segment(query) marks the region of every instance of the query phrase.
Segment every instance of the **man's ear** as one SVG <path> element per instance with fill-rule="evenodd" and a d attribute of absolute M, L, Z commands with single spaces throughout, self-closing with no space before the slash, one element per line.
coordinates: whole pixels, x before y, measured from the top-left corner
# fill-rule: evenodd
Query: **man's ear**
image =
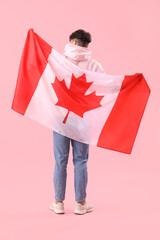
<path fill-rule="evenodd" d="M 75 40 L 75 45 L 78 45 L 78 42 L 75 38 L 74 42 Z"/>
<path fill-rule="evenodd" d="M 69 41 L 73 44 L 77 45 L 77 43 L 78 43 L 76 39 L 71 39 L 71 41 Z"/>

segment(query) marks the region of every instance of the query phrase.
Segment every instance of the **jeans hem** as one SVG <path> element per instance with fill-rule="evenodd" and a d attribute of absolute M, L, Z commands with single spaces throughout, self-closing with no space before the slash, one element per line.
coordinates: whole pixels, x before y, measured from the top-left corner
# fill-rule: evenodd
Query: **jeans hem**
<path fill-rule="evenodd" d="M 74 201 L 79 202 L 85 202 L 87 200 L 85 199 L 77 200 L 77 199 Z"/>

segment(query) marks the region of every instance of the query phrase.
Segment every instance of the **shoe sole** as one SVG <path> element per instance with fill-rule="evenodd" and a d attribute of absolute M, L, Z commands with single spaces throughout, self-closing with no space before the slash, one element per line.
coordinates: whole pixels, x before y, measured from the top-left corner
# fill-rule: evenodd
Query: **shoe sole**
<path fill-rule="evenodd" d="M 50 205 L 50 209 L 54 211 L 55 213 L 60 214 L 64 214 L 64 211 L 62 210 L 56 210 L 51 206 Z"/>
<path fill-rule="evenodd" d="M 90 209 L 86 211 L 81 211 L 75 210 L 74 213 L 77 214 L 81 215 L 89 212 L 93 211 L 93 207 L 92 209 Z"/>

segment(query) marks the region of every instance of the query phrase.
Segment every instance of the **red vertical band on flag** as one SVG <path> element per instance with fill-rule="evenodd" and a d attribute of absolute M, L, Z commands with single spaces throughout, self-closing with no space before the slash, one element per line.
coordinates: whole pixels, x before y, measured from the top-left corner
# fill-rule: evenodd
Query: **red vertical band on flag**
<path fill-rule="evenodd" d="M 51 52 L 52 48 L 49 44 L 42 39 L 39 35 L 35 33 L 33 29 L 32 28 L 28 30 L 28 31 L 26 40 L 22 54 L 21 60 L 20 62 L 18 75 L 16 87 L 11 108 L 17 112 L 23 115 L 25 115 L 24 114 L 33 95 L 35 91 L 41 76 L 47 64 L 47 60 Z"/>
<path fill-rule="evenodd" d="M 97 146 L 121 152 L 130 154 L 135 140 L 140 123 L 142 117 L 151 91 L 142 73 L 137 73 L 133 75 L 128 75 L 124 77 L 121 88 L 115 103 L 109 116 L 100 134 L 97 144 Z"/>

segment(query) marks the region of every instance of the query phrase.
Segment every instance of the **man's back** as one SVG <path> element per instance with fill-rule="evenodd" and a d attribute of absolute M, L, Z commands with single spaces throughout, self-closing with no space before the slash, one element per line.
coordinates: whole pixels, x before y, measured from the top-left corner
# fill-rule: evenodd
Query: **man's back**
<path fill-rule="evenodd" d="M 87 164 L 89 153 L 89 144 L 77 141 L 71 138 L 64 136 L 57 132 L 53 131 L 54 143 L 54 150 L 56 165 L 55 163 L 54 179 L 55 197 L 55 201 L 50 208 L 58 213 L 64 213 L 64 204 L 63 202 L 65 198 L 66 181 L 67 173 L 67 166 L 70 147 L 70 140 L 72 145 L 73 151 L 74 177 L 75 195 L 76 205 L 74 213 L 79 214 L 83 214 L 93 210 L 93 205 L 86 203 L 86 190 L 88 179 Z M 65 45 L 64 54 L 67 59 L 82 69 L 103 73 L 105 73 L 100 63 L 95 60 L 91 57 L 91 51 L 87 47 L 91 40 L 91 34 L 80 29 L 71 34 L 69 38 L 70 42 Z"/>
<path fill-rule="evenodd" d="M 64 54 L 67 59 L 75 64 L 81 68 L 84 69 L 91 71 L 99 72 L 102 73 L 106 73 L 101 65 L 101 64 L 91 57 L 91 52 L 88 48 L 76 45 L 71 43 L 67 43 L 65 46 L 64 50 Z"/>

